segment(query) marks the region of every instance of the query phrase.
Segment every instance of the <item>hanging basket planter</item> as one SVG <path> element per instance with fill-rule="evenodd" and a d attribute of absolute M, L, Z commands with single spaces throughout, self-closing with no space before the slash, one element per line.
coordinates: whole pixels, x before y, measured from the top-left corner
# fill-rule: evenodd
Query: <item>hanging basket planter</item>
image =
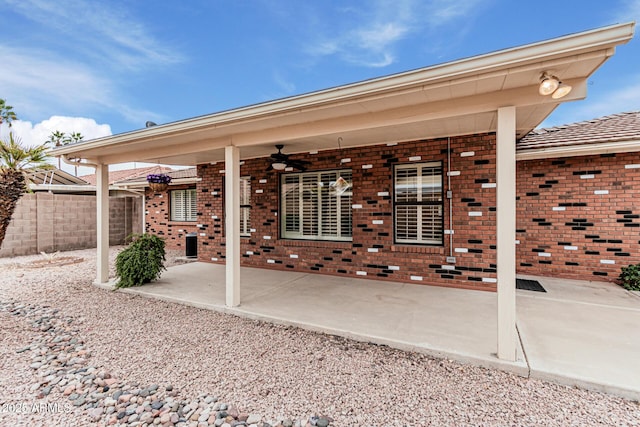
<path fill-rule="evenodd" d="M 164 191 L 168 188 L 168 184 L 162 183 L 149 183 L 150 188 L 155 192 L 160 192 Z"/>
<path fill-rule="evenodd" d="M 168 186 L 171 181 L 171 177 L 167 175 L 163 174 L 151 174 L 147 176 L 147 181 L 152 191 L 157 192 L 165 191 L 168 187 Z"/>

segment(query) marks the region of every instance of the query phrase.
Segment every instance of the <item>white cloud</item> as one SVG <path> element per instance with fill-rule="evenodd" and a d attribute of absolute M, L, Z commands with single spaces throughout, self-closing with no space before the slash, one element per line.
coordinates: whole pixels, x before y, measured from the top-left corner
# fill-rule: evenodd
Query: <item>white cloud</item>
<path fill-rule="evenodd" d="M 79 132 L 84 136 L 84 140 L 88 140 L 112 135 L 110 126 L 107 124 L 98 124 L 94 119 L 81 117 L 50 116 L 50 118 L 34 125 L 32 122 L 19 120 L 13 121 L 11 129 L 15 136 L 19 137 L 24 145 L 29 147 L 41 144 L 47 141 L 53 131 L 60 131 L 64 133 Z M 8 126 L 3 126 L 1 132 L 4 138 L 9 130 Z"/>
<path fill-rule="evenodd" d="M 0 130 L 0 138 L 5 139 L 9 131 L 13 132 L 15 136 L 24 147 L 31 147 L 40 145 L 47 141 L 54 131 L 60 131 L 64 133 L 78 132 L 82 134 L 84 140 L 88 140 L 108 136 L 112 134 L 109 124 L 98 124 L 94 119 L 81 117 L 50 116 L 50 118 L 34 125 L 32 122 L 20 120 L 13 121 L 11 128 L 3 124 Z M 51 158 L 50 163 L 69 173 L 75 173 L 74 167 L 57 161 L 57 159 Z M 80 174 L 90 174 L 95 172 L 90 168 L 81 168 Z"/>
<path fill-rule="evenodd" d="M 103 111 L 110 110 L 118 113 L 130 123 L 136 123 L 141 127 L 148 120 L 163 122 L 163 116 L 145 109 L 140 109 L 127 105 L 125 97 L 120 95 L 120 91 L 115 82 L 101 76 L 100 72 L 70 59 L 62 59 L 47 52 L 36 49 L 18 49 L 0 45 L 0 58 L 2 58 L 3 68 L 12 72 L 0 72 L 0 86 L 2 90 L 2 97 L 12 104 L 19 117 L 45 117 L 53 111 L 66 111 L 81 114 L 96 110 Z"/>
<path fill-rule="evenodd" d="M 622 7 L 618 8 L 614 16 L 615 22 L 626 22 L 633 21 L 640 22 L 640 0 L 627 0 L 622 2 Z"/>
<path fill-rule="evenodd" d="M 281 72 L 275 71 L 273 74 L 273 78 L 278 87 L 279 87 L 287 94 L 291 94 L 295 91 L 296 87 L 295 83 L 288 80 L 283 76 Z"/>
<path fill-rule="evenodd" d="M 81 49 L 83 53 L 99 59 L 113 67 L 125 67 L 131 69 L 139 69 L 150 65 L 177 62 L 182 61 L 182 55 L 154 37 L 146 27 L 113 2 L 100 3 L 96 1 L 88 2 L 80 0 L 58 0 L 54 2 L 47 0 L 5 0 L 12 6 L 13 10 L 38 23 L 42 26 L 53 29 L 64 35 L 64 39 L 59 40 L 60 43 L 67 42 L 76 50 Z"/>
<path fill-rule="evenodd" d="M 463 20 L 469 16 L 481 0 L 433 0 L 426 2 L 419 0 L 399 0 L 392 2 L 380 1 L 372 2 L 370 9 L 359 12 L 351 8 L 344 8 L 339 10 L 347 22 L 349 28 L 328 36 L 319 35 L 308 48 L 308 53 L 316 57 L 330 56 L 334 55 L 349 63 L 371 67 L 385 67 L 395 62 L 394 46 L 410 35 L 433 32 L 442 26 Z M 458 27 L 457 32 L 462 31 Z"/>
<path fill-rule="evenodd" d="M 51 104 L 64 109 L 88 104 L 105 107 L 111 97 L 111 85 L 109 81 L 101 78 L 89 68 L 71 60 L 64 60 L 43 51 L 35 49 L 15 49 L 0 45 L 0 54 L 4 69 L 11 72 L 0 72 L 0 85 L 3 89 L 3 97 L 12 102 L 14 106 L 20 105 L 20 112 L 29 116 L 44 115 L 51 109 Z"/>
<path fill-rule="evenodd" d="M 9 32 L 0 42 L 0 57 L 3 61 L 0 76 L 1 97 L 11 102 L 20 117 L 39 119 L 56 112 L 81 116 L 107 112 L 120 115 L 129 122 L 141 126 L 148 120 L 162 122 L 165 118 L 156 113 L 135 107 L 124 89 L 124 84 L 131 79 L 133 73 L 140 73 L 153 68 L 163 67 L 184 60 L 183 55 L 164 41 L 157 38 L 152 31 L 131 15 L 125 7 L 111 2 L 89 2 L 78 0 L 60 0 L 53 2 L 46 0 L 2 0 L 11 11 L 35 23 L 31 37 L 15 37 Z M 42 40 L 36 46 L 28 40 Z"/>

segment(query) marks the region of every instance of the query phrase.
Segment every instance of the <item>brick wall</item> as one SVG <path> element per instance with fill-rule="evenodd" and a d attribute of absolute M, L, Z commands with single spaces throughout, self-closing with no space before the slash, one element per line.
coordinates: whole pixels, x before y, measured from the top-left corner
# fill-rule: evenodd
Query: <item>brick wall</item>
<path fill-rule="evenodd" d="M 546 160 L 520 161 L 517 166 L 518 194 L 517 237 L 521 243 L 517 246 L 518 272 L 527 274 L 546 275 L 587 280 L 614 280 L 619 276 L 621 266 L 640 263 L 640 153 L 625 153 Z"/>
<path fill-rule="evenodd" d="M 308 170 L 351 168 L 353 179 L 353 242 L 327 242 L 279 239 L 278 205 L 279 201 L 279 173 L 265 171 L 269 164 L 268 158 L 246 160 L 241 167 L 241 175 L 251 177 L 252 197 L 251 226 L 254 230 L 250 238 L 241 238 L 242 265 L 317 273 L 480 289 L 494 289 L 496 278 L 495 223 L 495 134 L 451 138 L 452 157 L 451 178 L 453 197 L 453 244 L 446 234 L 443 246 L 418 246 L 394 244 L 393 207 L 393 165 L 417 162 L 442 161 L 446 190 L 447 140 L 443 139 L 321 152 L 317 154 L 293 157 L 313 161 Z M 225 258 L 223 213 L 224 163 L 198 166 L 198 176 L 203 179 L 197 184 L 199 217 L 198 254 L 201 261 L 224 263 Z M 456 265 L 443 267 L 450 251 L 457 257 Z M 445 201 L 445 229 L 450 229 L 448 201 Z"/>
<path fill-rule="evenodd" d="M 5 257 L 30 254 L 88 248 L 96 247 L 96 196 L 81 195 L 54 194 L 39 192 L 23 195 L 17 205 L 0 252 L 0 257 Z M 141 212 L 140 199 L 135 197 L 125 197 L 121 198 L 110 197 L 110 245 L 123 244 L 125 237 L 133 231 L 141 230 Z"/>
<path fill-rule="evenodd" d="M 170 200 L 169 191 L 193 188 L 193 186 L 185 185 L 171 185 L 167 191 L 161 192 L 155 192 L 147 187 L 145 197 L 146 203 L 146 224 L 145 229 L 147 233 L 155 234 L 165 239 L 166 249 L 174 249 L 178 250 L 185 249 L 186 239 L 186 234 L 200 231 L 197 226 L 198 222 L 182 222 L 170 220 Z"/>
<path fill-rule="evenodd" d="M 269 268 L 479 289 L 495 289 L 496 274 L 495 225 L 495 134 L 451 138 L 452 226 L 449 222 L 449 204 L 445 198 L 445 230 L 453 229 L 454 235 L 445 234 L 444 246 L 418 246 L 393 244 L 392 165 L 413 162 L 442 161 L 445 191 L 447 176 L 447 139 L 329 151 L 292 157 L 313 161 L 308 170 L 351 168 L 353 176 L 353 242 L 328 242 L 279 239 L 279 173 L 265 171 L 270 162 L 267 158 L 246 160 L 241 167 L 241 175 L 251 177 L 252 195 L 252 236 L 241 239 L 242 265 Z M 517 273 L 591 280 L 615 280 L 622 266 L 640 262 L 640 208 L 636 207 L 640 194 L 640 154 L 632 153 L 517 162 Z M 198 252 L 200 261 L 225 263 L 223 195 L 224 163 L 198 166 L 198 224 L 169 223 L 167 195 L 148 194 L 147 208 L 150 212 L 148 230 L 167 238 L 167 247 L 181 247 L 186 232 L 198 232 Z M 448 265 L 445 258 L 452 252 L 456 259 L 456 265 Z"/>

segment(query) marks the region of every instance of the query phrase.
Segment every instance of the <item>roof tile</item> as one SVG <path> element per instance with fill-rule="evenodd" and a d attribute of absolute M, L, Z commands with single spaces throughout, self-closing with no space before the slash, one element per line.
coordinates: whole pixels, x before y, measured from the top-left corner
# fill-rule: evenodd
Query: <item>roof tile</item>
<path fill-rule="evenodd" d="M 542 129 L 535 129 L 517 142 L 517 151 L 576 145 L 594 144 L 634 140 L 640 140 L 640 111 L 634 111 L 615 114 L 581 122 Z"/>

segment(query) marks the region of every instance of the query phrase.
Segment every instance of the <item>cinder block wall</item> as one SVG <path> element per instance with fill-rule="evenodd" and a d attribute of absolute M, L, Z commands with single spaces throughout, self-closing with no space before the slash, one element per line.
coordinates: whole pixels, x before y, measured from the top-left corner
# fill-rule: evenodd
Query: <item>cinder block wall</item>
<path fill-rule="evenodd" d="M 119 198 L 110 197 L 110 245 L 115 245 L 122 244 L 132 233 L 137 234 L 142 233 L 142 226 L 141 199 L 136 197 L 117 197 Z"/>
<path fill-rule="evenodd" d="M 91 195 L 75 195 L 40 193 L 24 194 L 18 203 L 0 251 L 0 257 L 6 257 L 39 253 L 96 247 L 96 197 Z M 140 198 L 131 197 L 118 198 L 110 197 L 110 245 L 123 244 L 126 236 L 133 230 L 141 230 Z"/>
<path fill-rule="evenodd" d="M 25 194 L 19 200 L 6 233 L 4 240 L 0 249 L 0 257 L 4 257 L 37 253 L 38 242 L 37 239 L 37 224 L 38 220 L 37 213 L 37 194 Z"/>
<path fill-rule="evenodd" d="M 517 237 L 521 243 L 517 246 L 518 269 L 520 273 L 588 280 L 615 280 L 619 275 L 621 266 L 640 263 L 640 153 L 625 153 L 543 160 L 523 161 L 517 163 L 517 192 L 518 200 Z"/>
<path fill-rule="evenodd" d="M 46 249 L 39 249 L 47 252 L 73 250 L 88 247 L 96 247 L 96 201 L 94 196 L 68 195 L 53 195 L 42 193 L 38 195 L 38 199 L 48 196 L 52 199 L 53 207 L 53 216 L 48 209 L 38 209 L 38 218 L 51 216 L 53 220 L 44 228 L 38 228 L 38 234 L 50 232 L 53 238 L 48 242 Z"/>

